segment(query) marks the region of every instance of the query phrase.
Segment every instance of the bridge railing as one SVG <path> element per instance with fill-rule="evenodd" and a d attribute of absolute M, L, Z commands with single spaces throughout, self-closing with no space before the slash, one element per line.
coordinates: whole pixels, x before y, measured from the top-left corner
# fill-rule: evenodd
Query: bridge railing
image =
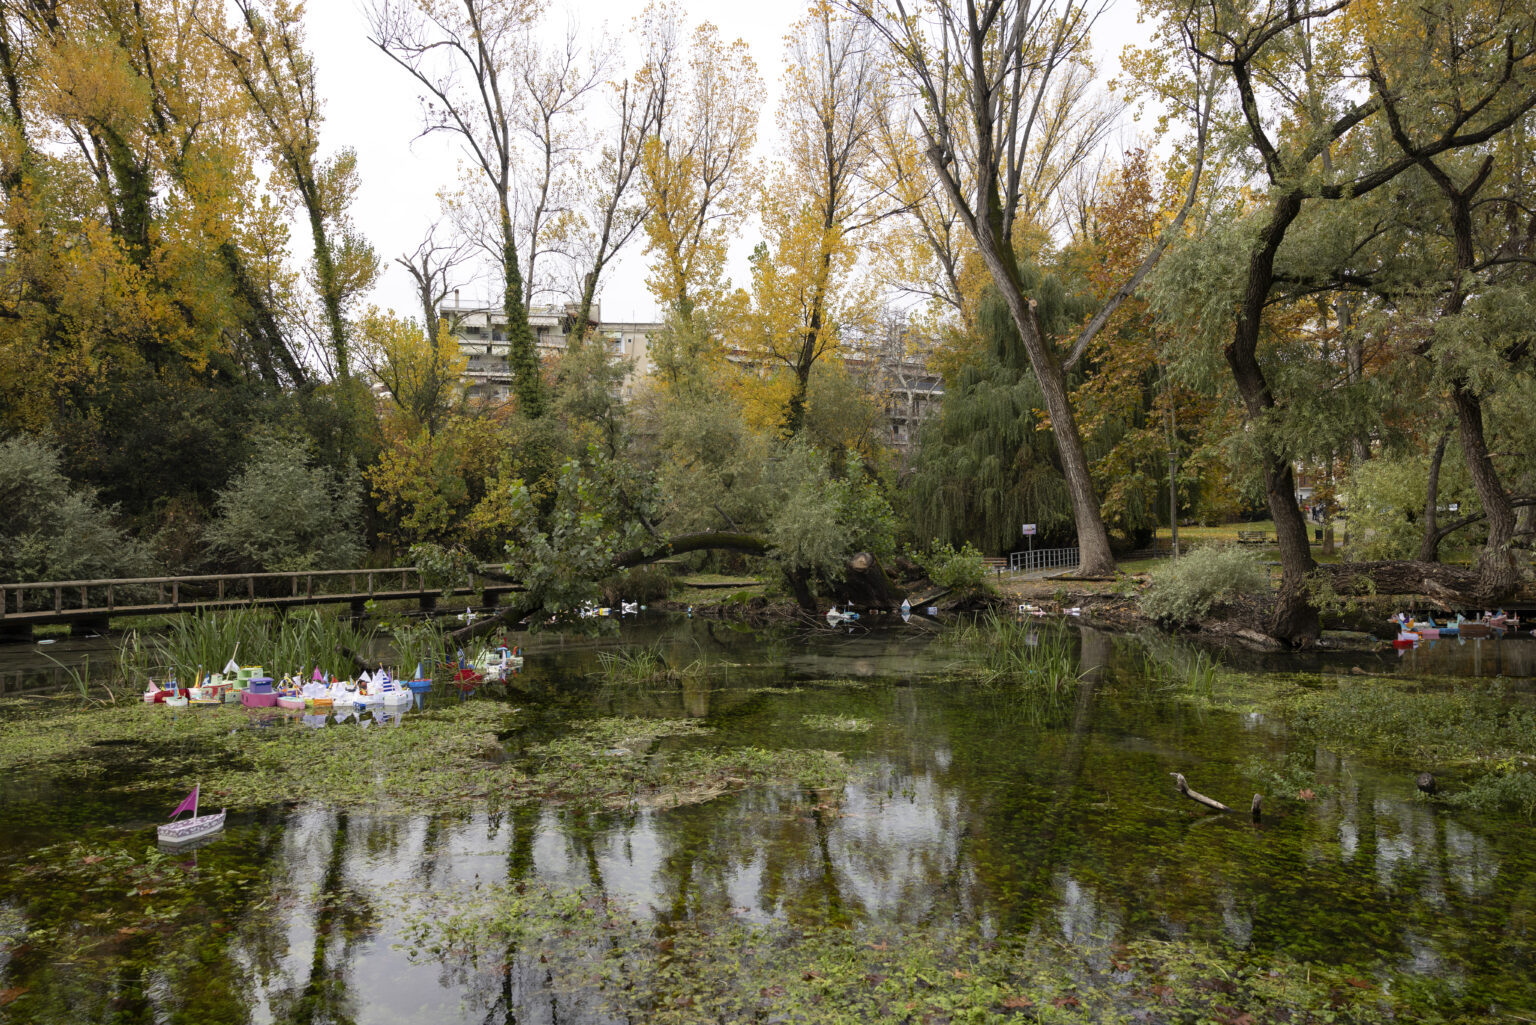
<path fill-rule="evenodd" d="M 429 586 L 417 567 L 390 567 L 371 569 L 220 574 L 11 583 L 0 584 L 0 619 L 24 614 L 111 613 L 185 606 L 301 602 L 328 597 L 368 597 L 377 594 L 428 593 L 439 589 Z M 469 574 L 468 591 L 476 587 L 475 573 Z"/>

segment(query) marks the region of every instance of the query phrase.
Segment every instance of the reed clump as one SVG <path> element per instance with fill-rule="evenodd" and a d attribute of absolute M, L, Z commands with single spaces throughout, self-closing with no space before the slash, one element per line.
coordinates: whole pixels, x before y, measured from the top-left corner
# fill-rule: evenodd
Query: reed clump
<path fill-rule="evenodd" d="M 687 663 L 675 663 L 669 660 L 657 644 L 640 647 L 628 648 L 614 652 L 602 652 L 597 655 L 600 668 L 598 675 L 605 683 L 637 685 L 644 684 L 673 684 L 704 677 L 707 668 L 702 660 L 695 659 Z"/>
<path fill-rule="evenodd" d="M 1202 650 L 1188 652 L 1178 651 L 1165 658 L 1159 658 L 1144 649 L 1141 656 L 1141 676 L 1158 690 L 1166 692 L 1181 692 L 1190 696 L 1208 701 L 1213 698 L 1223 667 L 1222 661 Z"/>
<path fill-rule="evenodd" d="M 447 664 L 450 643 L 445 626 L 435 619 L 424 619 L 416 622 L 409 622 L 395 626 L 390 631 L 394 662 L 402 673 L 410 672 L 419 664 L 427 677 L 432 677 L 436 671 Z"/>
<path fill-rule="evenodd" d="M 187 677 L 201 669 L 213 673 L 232 658 L 289 673 L 317 668 L 338 675 L 350 675 L 377 639 L 377 629 L 313 608 L 282 615 L 266 609 L 239 609 L 228 611 L 177 617 L 165 633 L 142 635 L 130 630 L 120 650 L 119 667 L 126 683 L 140 683 L 146 678 Z"/>
<path fill-rule="evenodd" d="M 1080 674 L 1070 632 L 1063 621 L 1046 619 L 1019 619 L 991 610 L 980 617 L 955 628 L 950 639 L 952 644 L 965 652 L 961 669 L 971 669 L 985 686 L 1000 689 L 1063 692 L 1071 690 L 1079 680 Z"/>

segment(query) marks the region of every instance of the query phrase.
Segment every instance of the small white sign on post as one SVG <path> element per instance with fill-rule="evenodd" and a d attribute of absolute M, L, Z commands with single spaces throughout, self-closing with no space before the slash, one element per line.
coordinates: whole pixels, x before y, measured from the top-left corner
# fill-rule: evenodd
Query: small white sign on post
<path fill-rule="evenodd" d="M 1036 535 L 1036 524 L 1030 523 L 1028 524 L 1023 524 L 1022 527 L 1023 536 L 1031 537 Z"/>

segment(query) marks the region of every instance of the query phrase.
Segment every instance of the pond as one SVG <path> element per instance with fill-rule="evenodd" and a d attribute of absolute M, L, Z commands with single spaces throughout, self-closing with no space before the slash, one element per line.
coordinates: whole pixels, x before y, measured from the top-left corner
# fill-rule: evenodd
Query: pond
<path fill-rule="evenodd" d="M 255 721 L 241 710 L 174 743 L 106 733 L 66 758 L 12 757 L 0 799 L 0 1020 L 22 1022 L 241 1022 L 1048 1021 L 1522 1020 L 1536 1017 L 1536 852 L 1526 820 L 1452 810 L 1417 796 L 1410 767 L 1339 754 L 1290 733 L 1276 716 L 1182 699 L 1150 681 L 1142 642 L 1085 630 L 1072 635 L 1079 682 L 1046 702 L 978 682 L 931 630 L 756 631 L 691 621 L 626 628 L 621 640 L 538 639 L 509 687 L 468 699 L 496 739 L 439 797 L 431 764 L 332 778 L 348 744 L 422 735 L 460 702 L 450 693 L 395 723 Z M 224 833 L 193 852 L 160 852 L 151 832 L 198 778 L 231 803 Z M 274 783 L 297 799 L 248 802 L 222 780 L 257 763 L 263 747 L 207 747 L 257 734 L 300 754 Z M 599 653 L 645 642 L 680 672 L 645 684 L 603 677 Z M 1244 813 L 1209 813 L 1173 791 L 1172 771 Z M 189 715 L 141 708 L 38 717 L 35 728 L 81 731 L 82 715 Z M 1256 789 L 1267 792 L 1262 822 L 1245 813 Z M 305 779 L 305 745 L 312 745 L 317 779 Z M 471 764 L 444 746 L 442 766 Z"/>

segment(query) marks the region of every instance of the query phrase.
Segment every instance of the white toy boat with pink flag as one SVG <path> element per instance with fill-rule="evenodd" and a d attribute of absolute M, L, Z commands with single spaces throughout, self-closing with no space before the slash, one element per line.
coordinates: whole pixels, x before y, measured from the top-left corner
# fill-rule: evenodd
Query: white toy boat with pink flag
<path fill-rule="evenodd" d="M 156 827 L 159 842 L 174 844 L 185 843 L 204 838 L 222 829 L 225 821 L 225 810 L 206 816 L 197 815 L 200 786 L 195 786 L 193 790 L 173 812 L 172 822 Z M 173 821 L 183 811 L 192 811 L 192 817 L 179 821 Z"/>

